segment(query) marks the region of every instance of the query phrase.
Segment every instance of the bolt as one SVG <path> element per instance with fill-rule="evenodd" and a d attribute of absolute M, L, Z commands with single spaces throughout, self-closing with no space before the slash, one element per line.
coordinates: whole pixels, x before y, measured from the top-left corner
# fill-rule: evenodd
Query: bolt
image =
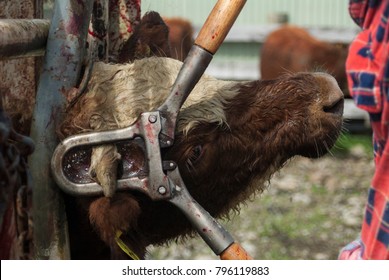
<path fill-rule="evenodd" d="M 168 143 L 166 144 L 170 146 L 171 145 L 171 141 L 169 140 L 168 139 L 166 143 Z"/>
<path fill-rule="evenodd" d="M 163 195 L 166 194 L 167 191 L 165 187 L 164 186 L 160 186 L 158 189 L 159 194 Z"/>
<path fill-rule="evenodd" d="M 150 123 L 155 123 L 157 121 L 157 117 L 154 115 L 150 115 L 148 119 Z"/>

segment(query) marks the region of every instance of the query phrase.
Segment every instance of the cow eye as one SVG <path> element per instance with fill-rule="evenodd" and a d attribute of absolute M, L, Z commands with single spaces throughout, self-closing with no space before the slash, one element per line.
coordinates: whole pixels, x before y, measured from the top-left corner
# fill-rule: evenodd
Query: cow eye
<path fill-rule="evenodd" d="M 192 164 L 196 163 L 201 157 L 203 153 L 203 146 L 201 145 L 196 145 L 191 151 L 190 155 L 189 156 L 188 161 Z"/>

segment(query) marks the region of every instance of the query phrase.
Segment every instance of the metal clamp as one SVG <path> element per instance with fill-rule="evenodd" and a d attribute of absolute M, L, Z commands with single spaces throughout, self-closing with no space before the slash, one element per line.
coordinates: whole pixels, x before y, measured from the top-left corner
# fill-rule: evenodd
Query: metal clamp
<path fill-rule="evenodd" d="M 75 149 L 84 147 L 116 143 L 119 141 L 131 140 L 136 137 L 140 137 L 144 140 L 148 165 L 148 176 L 143 178 L 134 177 L 136 178 L 119 179 L 116 187 L 120 190 L 138 190 L 146 194 L 153 200 L 168 199 L 171 195 L 171 191 L 169 185 L 167 176 L 163 171 L 163 165 L 161 158 L 158 136 L 161 130 L 161 120 L 159 111 L 142 113 L 137 121 L 131 126 L 126 128 L 110 131 L 88 133 L 76 135 L 67 138 L 58 145 L 53 154 L 51 162 L 51 167 L 52 173 L 56 182 L 64 192 L 78 196 L 91 196 L 104 194 L 101 186 L 94 182 L 86 183 L 79 182 L 74 178 L 70 178 L 65 174 L 63 160 L 68 153 Z"/>

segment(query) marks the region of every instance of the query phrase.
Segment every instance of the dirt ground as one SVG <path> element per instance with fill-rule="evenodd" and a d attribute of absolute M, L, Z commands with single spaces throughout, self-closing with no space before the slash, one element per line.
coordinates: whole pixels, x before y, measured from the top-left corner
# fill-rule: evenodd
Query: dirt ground
<path fill-rule="evenodd" d="M 255 259 L 336 259 L 341 248 L 358 236 L 363 215 L 367 192 L 374 169 L 374 165 L 371 153 L 358 144 L 352 147 L 349 152 L 341 155 L 330 154 L 320 159 L 310 159 L 299 157 L 293 159 L 273 177 L 268 188 L 259 196 L 242 206 L 240 213 L 236 215 L 229 221 L 220 221 Z M 165 246 L 149 248 L 149 259 L 218 259 L 199 237 Z"/>

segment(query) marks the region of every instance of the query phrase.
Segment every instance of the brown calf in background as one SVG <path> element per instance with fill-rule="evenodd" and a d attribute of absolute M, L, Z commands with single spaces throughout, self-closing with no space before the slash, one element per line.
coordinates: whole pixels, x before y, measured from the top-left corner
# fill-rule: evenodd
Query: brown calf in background
<path fill-rule="evenodd" d="M 169 29 L 169 40 L 171 51 L 171 57 L 181 61 L 184 61 L 189 52 L 189 51 L 193 44 L 193 38 L 194 34 L 193 27 L 190 21 L 183 18 L 166 18 L 165 16 L 164 20 Z"/>
<path fill-rule="evenodd" d="M 347 55 L 347 48 L 343 47 L 338 44 L 333 44 L 319 40 L 310 35 L 305 29 L 298 27 L 289 25 L 285 25 L 269 34 L 262 46 L 260 54 L 260 67 L 261 79 L 267 80 L 276 78 L 286 73 L 294 73 L 304 71 L 325 71 L 334 76 L 342 90 L 347 92 L 347 84 L 345 68 L 345 62 Z"/>

